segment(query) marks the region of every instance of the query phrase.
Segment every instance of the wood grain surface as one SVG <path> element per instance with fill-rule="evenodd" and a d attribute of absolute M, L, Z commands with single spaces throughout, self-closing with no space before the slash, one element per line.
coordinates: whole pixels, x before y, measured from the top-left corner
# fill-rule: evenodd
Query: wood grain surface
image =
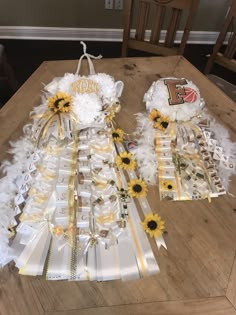
<path fill-rule="evenodd" d="M 156 255 L 161 271 L 159 275 L 130 282 L 113 281 L 101 282 L 84 282 L 47 281 L 39 277 L 19 276 L 13 264 L 4 267 L 0 272 L 0 315 L 36 315 L 40 314 L 55 315 L 131 314 L 186 315 L 184 314 L 227 315 L 236 314 L 236 264 L 235 260 L 236 246 L 236 199 L 231 195 L 221 196 L 210 203 L 206 200 L 198 201 L 160 202 L 157 186 L 149 187 L 148 198 L 154 212 L 158 212 L 166 222 L 166 232 L 164 236 L 168 250 L 161 249 Z M 98 60 L 94 62 L 96 71 L 107 73 L 124 82 L 124 91 L 121 98 L 122 110 L 117 119 L 119 126 L 128 133 L 133 132 L 135 128 L 135 113 L 144 111 L 143 95 L 154 81 L 162 77 L 184 77 L 194 82 L 199 88 L 206 101 L 208 109 L 217 120 L 228 128 L 231 139 L 236 141 L 236 107 L 234 102 L 230 99 L 203 75 L 181 56 L 172 57 L 132 58 Z M 3 108 L 0 112 L 0 139 L 1 149 L 0 154 L 1 160 L 11 157 L 6 152 L 9 147 L 8 142 L 19 138 L 22 134 L 22 126 L 29 121 L 28 115 L 31 109 L 39 104 L 43 85 L 49 83 L 54 77 L 61 76 L 66 72 L 75 72 L 78 63 L 74 61 L 58 61 L 44 62 Z M 230 184 L 230 193 L 236 196 L 236 180 L 234 176 Z M 82 73 L 87 75 L 87 65 L 82 63 Z"/>
<path fill-rule="evenodd" d="M 148 303 L 129 305 L 122 305 L 107 307 L 92 308 L 88 309 L 83 309 L 78 312 L 78 310 L 74 310 L 59 312 L 51 311 L 46 313 L 46 315 L 109 315 L 118 315 L 122 314 L 131 315 L 141 315 L 145 314 L 154 315 L 187 315 L 191 314 L 198 315 L 235 315 L 235 311 L 230 304 L 226 298 L 222 297 L 216 297 L 218 298 L 206 299 L 201 299 L 181 301 L 159 302 Z"/>

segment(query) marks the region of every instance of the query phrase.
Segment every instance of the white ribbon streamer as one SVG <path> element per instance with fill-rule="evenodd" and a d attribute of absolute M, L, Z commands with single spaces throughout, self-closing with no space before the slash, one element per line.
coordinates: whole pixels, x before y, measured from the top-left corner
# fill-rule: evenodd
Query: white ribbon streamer
<path fill-rule="evenodd" d="M 152 209 L 151 209 L 149 204 L 146 198 L 139 198 L 138 201 L 140 205 L 144 215 L 148 215 L 148 214 L 152 213 Z M 162 246 L 167 249 L 167 247 L 163 238 L 162 235 L 161 236 L 155 237 L 155 239 L 158 249 Z M 127 172 L 130 179 L 137 179 L 136 173 L 133 171 L 131 170 Z M 118 144 L 118 147 L 119 151 L 123 151 L 124 149 L 124 147 L 123 146 Z"/>
<path fill-rule="evenodd" d="M 129 215 L 130 221 L 128 225 L 127 230 L 129 231 L 130 237 L 133 241 L 133 246 L 134 246 L 141 276 L 145 276 L 155 274 L 159 272 L 159 268 L 151 247 L 149 241 L 145 232 L 142 228 L 140 224 L 140 218 L 138 214 L 137 209 L 132 198 L 129 204 Z M 122 181 L 124 188 L 126 180 L 122 171 L 120 171 Z M 134 231 L 135 235 L 131 235 Z M 134 238 L 138 239 L 135 242 Z M 139 256 L 141 252 L 141 257 Z"/>

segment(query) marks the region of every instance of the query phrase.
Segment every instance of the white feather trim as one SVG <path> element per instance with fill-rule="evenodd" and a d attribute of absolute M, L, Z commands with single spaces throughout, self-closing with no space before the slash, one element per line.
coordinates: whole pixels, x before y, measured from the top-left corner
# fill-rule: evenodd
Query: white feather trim
<path fill-rule="evenodd" d="M 44 88 L 44 90 L 52 94 L 53 94 L 57 93 L 58 89 L 58 87 L 59 81 L 63 78 L 59 77 L 54 78 L 49 84 L 47 84 Z"/>
<path fill-rule="evenodd" d="M 147 114 L 138 113 L 136 114 L 137 120 L 137 127 L 135 133 L 137 135 L 138 139 L 137 138 L 138 146 L 131 151 L 135 156 L 138 166 L 140 175 L 144 180 L 150 184 L 155 184 L 157 179 L 157 169 L 158 165 L 156 152 L 155 151 L 155 147 L 154 143 L 156 131 L 153 128 L 148 119 Z"/>

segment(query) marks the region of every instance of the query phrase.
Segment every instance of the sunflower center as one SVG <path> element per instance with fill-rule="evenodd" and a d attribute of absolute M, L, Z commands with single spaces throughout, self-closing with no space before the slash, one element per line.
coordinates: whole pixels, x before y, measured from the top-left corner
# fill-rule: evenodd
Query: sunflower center
<path fill-rule="evenodd" d="M 119 138 L 119 134 L 115 132 L 113 134 L 112 132 L 112 137 L 115 138 Z"/>
<path fill-rule="evenodd" d="M 122 162 L 125 164 L 130 164 L 130 159 L 127 157 L 123 158 L 122 157 Z"/>
<path fill-rule="evenodd" d="M 170 191 L 173 187 L 172 186 L 172 185 L 169 184 L 167 187 Z"/>
<path fill-rule="evenodd" d="M 133 186 L 133 190 L 137 193 L 141 192 L 142 190 L 142 186 L 138 184 L 136 184 Z"/>
<path fill-rule="evenodd" d="M 161 122 L 162 127 L 166 129 L 168 126 L 168 122 L 164 121 Z"/>
<path fill-rule="evenodd" d="M 147 225 L 150 230 L 155 230 L 158 226 L 157 222 L 153 220 L 152 220 L 148 222 Z"/>
<path fill-rule="evenodd" d="M 158 116 L 157 116 L 152 120 L 155 122 L 157 122 L 158 121 L 160 117 Z"/>
<path fill-rule="evenodd" d="M 59 104 L 63 99 L 64 101 L 64 98 L 60 98 L 58 99 L 54 102 L 54 106 L 58 109 L 59 109 Z"/>

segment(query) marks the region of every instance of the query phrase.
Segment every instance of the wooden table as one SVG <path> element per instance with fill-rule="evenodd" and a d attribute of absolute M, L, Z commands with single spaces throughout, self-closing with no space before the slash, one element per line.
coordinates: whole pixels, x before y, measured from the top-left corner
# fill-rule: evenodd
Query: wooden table
<path fill-rule="evenodd" d="M 157 257 L 161 271 L 159 275 L 131 282 L 112 281 L 108 282 L 81 282 L 47 281 L 43 279 L 18 275 L 13 265 L 6 266 L 0 273 L 0 315 L 36 315 L 40 314 L 55 315 L 73 315 L 140 314 L 177 315 L 194 314 L 217 315 L 236 315 L 236 262 L 235 258 L 236 248 L 236 199 L 229 195 L 221 196 L 210 203 L 206 200 L 202 201 L 170 202 L 164 201 L 160 202 L 156 186 L 149 189 L 148 197 L 153 209 L 159 213 L 166 222 L 167 232 L 164 236 L 169 250 L 161 249 Z M 135 125 L 135 119 L 133 114 L 144 110 L 143 95 L 153 81 L 166 76 L 184 77 L 193 81 L 199 88 L 206 101 L 208 108 L 221 123 L 227 126 L 232 139 L 236 139 L 236 105 L 204 76 L 181 56 L 170 57 L 107 59 L 95 61 L 96 72 L 105 72 L 114 76 L 116 80 L 122 80 L 125 86 L 121 101 L 123 106 L 118 118 L 120 127 L 129 132 L 133 132 Z M 9 140 L 17 139 L 21 134 L 22 127 L 28 120 L 28 114 L 32 107 L 38 105 L 42 88 L 56 76 L 61 76 L 66 72 L 74 72 L 78 61 L 52 61 L 43 63 L 38 69 L 2 109 L 0 113 L 0 129 L 1 159 L 9 157 L 6 152 Z M 236 196 L 236 180 L 234 176 L 230 186 L 230 192 Z M 87 74 L 87 70 L 83 64 L 82 73 Z"/>

